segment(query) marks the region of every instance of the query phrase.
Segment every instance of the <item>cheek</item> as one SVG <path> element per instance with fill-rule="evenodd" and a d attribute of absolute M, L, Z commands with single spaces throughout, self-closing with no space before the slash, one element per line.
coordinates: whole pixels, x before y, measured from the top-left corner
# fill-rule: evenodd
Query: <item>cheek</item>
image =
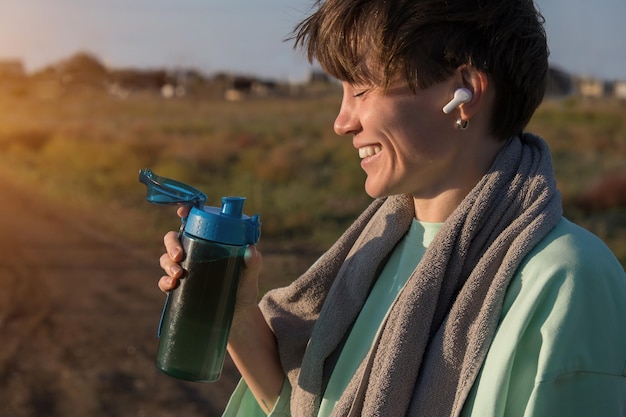
<path fill-rule="evenodd" d="M 415 117 L 403 126 L 403 128 L 398 130 L 396 134 L 398 146 L 406 159 L 414 161 L 428 159 L 436 159 L 444 153 L 449 146 L 446 135 L 438 124 L 428 117 Z"/>

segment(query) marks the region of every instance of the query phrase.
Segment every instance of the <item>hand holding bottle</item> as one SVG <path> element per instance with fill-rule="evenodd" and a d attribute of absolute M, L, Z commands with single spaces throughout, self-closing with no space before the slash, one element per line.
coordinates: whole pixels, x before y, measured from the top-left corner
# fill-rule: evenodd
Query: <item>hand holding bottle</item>
<path fill-rule="evenodd" d="M 236 312 L 256 304 L 258 293 L 257 277 L 260 266 L 260 254 L 249 247 L 259 242 L 261 225 L 258 215 L 250 217 L 243 214 L 244 197 L 222 197 L 221 207 L 206 206 L 207 195 L 184 183 L 157 175 L 149 169 L 139 171 L 139 180 L 147 186 L 147 200 L 154 204 L 179 204 L 178 214 L 182 221 L 179 232 L 170 232 L 165 235 L 164 241 L 167 251 L 159 260 L 166 274 L 159 282 L 159 287 L 168 293 L 158 328 L 159 344 L 157 355 L 157 367 L 166 374 L 182 379 L 201 382 L 212 382 L 219 379 L 232 323 Z M 244 277 L 246 290 L 241 292 L 244 301 L 238 296 L 240 283 Z M 248 261 L 254 267 L 246 268 L 246 253 Z"/>
<path fill-rule="evenodd" d="M 258 279 L 260 271 L 262 267 L 262 255 L 255 245 L 250 245 L 247 249 L 244 258 L 245 264 L 245 268 L 242 274 L 237 294 L 237 299 L 235 311 L 235 323 L 238 311 L 252 306 L 256 306 L 258 302 Z M 166 251 L 160 258 L 160 265 L 165 273 L 158 282 L 158 286 L 160 290 L 167 293 L 175 288 L 184 272 L 180 264 L 184 257 L 184 253 L 178 236 L 178 232 L 174 231 L 170 231 L 164 237 L 164 244 Z M 178 216 L 182 218 L 187 216 L 190 210 L 190 206 L 180 206 L 177 211 Z"/>

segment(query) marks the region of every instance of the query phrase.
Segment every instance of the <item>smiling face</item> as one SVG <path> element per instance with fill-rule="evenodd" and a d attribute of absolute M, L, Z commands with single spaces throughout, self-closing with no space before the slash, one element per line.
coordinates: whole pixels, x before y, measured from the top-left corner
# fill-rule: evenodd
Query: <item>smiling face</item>
<path fill-rule="evenodd" d="M 367 175 L 365 186 L 366 192 L 373 198 L 408 193 L 417 198 L 432 198 L 456 185 L 458 175 L 462 175 L 462 161 L 463 151 L 459 137 L 453 126 L 453 118 L 443 114 L 442 107 L 448 100 L 453 89 L 452 82 L 444 82 L 416 92 L 400 82 L 394 83 L 388 90 L 367 86 L 355 86 L 343 81 L 343 98 L 341 108 L 334 125 L 336 133 L 353 137 L 353 145 L 358 151 L 363 169 Z"/>

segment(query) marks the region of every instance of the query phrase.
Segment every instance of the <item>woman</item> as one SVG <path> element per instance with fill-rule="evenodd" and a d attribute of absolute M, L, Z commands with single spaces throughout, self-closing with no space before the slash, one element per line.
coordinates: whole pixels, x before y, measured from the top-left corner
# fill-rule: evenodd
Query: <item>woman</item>
<path fill-rule="evenodd" d="M 337 134 L 351 138 L 367 177 L 364 190 L 375 200 L 343 235 L 306 273 L 288 287 L 269 292 L 257 306 L 257 282 L 262 259 L 255 247 L 249 250 L 228 349 L 243 378 L 224 415 L 321 416 L 487 416 L 626 415 L 626 335 L 621 324 L 626 320 L 626 279 L 623 268 L 600 240 L 564 219 L 546 144 L 536 136 L 522 132 L 544 95 L 548 66 L 548 54 L 541 16 L 531 0 L 329 0 L 316 2 L 317 9 L 294 30 L 295 43 L 320 63 L 323 69 L 343 83 L 343 100 L 334 127 Z M 173 231 L 165 236 L 166 252 L 160 262 L 166 274 L 158 284 L 164 292 L 176 287 L 182 250 Z"/>

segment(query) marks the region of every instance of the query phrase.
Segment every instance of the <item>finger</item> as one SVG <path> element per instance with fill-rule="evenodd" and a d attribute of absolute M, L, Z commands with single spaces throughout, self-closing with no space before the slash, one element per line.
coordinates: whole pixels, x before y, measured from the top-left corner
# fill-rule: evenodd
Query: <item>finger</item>
<path fill-rule="evenodd" d="M 255 246 L 251 245 L 246 250 L 244 257 L 245 267 L 241 276 L 241 280 L 239 284 L 237 296 L 236 310 L 242 311 L 250 307 L 256 306 L 258 299 L 258 283 L 260 271 L 262 264 L 262 257 L 260 251 L 257 250 Z"/>
<path fill-rule="evenodd" d="M 182 205 L 178 207 L 177 211 L 177 215 L 182 218 L 185 217 L 187 217 L 191 209 L 191 206 L 186 205 Z"/>
<path fill-rule="evenodd" d="M 180 262 L 183 257 L 183 249 L 181 245 L 178 237 L 178 233 L 173 231 L 169 231 L 164 237 L 164 243 L 167 253 L 170 257 L 172 261 L 176 262 Z"/>
<path fill-rule="evenodd" d="M 246 249 L 244 256 L 244 260 L 247 270 L 255 270 L 256 273 L 261 269 L 262 263 L 262 256 L 261 252 L 257 249 L 255 245 L 249 245 Z"/>
<path fill-rule="evenodd" d="M 172 277 L 165 275 L 167 276 L 162 276 L 159 281 L 158 284 L 159 289 L 163 292 L 167 292 L 172 290 L 175 289 L 178 284 L 179 280 Z"/>
<path fill-rule="evenodd" d="M 160 257 L 159 262 L 161 267 L 166 274 L 171 277 L 177 279 L 182 276 L 183 270 L 181 266 L 177 262 L 173 261 L 168 253 L 165 253 Z"/>

